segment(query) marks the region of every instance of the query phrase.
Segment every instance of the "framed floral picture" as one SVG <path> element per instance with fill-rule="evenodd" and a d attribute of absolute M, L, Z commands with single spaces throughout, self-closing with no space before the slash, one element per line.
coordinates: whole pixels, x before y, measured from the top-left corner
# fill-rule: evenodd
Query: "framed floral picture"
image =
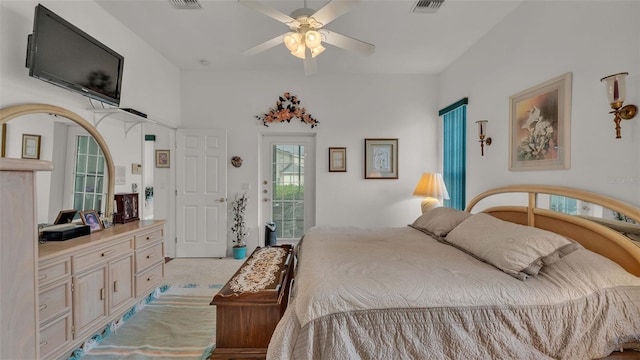
<path fill-rule="evenodd" d="M 365 139 L 365 179 L 398 179 L 398 139 Z"/>
<path fill-rule="evenodd" d="M 570 130 L 572 73 L 567 73 L 518 93 L 510 97 L 510 147 L 509 170 L 513 171 L 530 170 L 554 170 L 570 168 Z"/>
<path fill-rule="evenodd" d="M 156 168 L 169 168 L 170 166 L 170 150 L 156 150 L 155 153 L 156 156 L 155 163 Z"/>

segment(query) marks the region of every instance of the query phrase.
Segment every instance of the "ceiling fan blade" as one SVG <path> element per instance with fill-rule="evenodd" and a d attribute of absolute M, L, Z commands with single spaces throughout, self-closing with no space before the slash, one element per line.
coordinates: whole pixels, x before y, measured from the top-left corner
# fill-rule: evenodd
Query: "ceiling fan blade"
<path fill-rule="evenodd" d="M 310 51 L 307 47 L 306 51 L 305 58 L 303 61 L 305 73 L 306 76 L 308 76 L 316 74 L 318 69 L 317 66 L 317 60 L 313 57 L 312 56 Z"/>
<path fill-rule="evenodd" d="M 265 5 L 261 2 L 253 0 L 238 0 L 238 3 L 262 13 L 272 18 L 289 26 L 299 26 L 298 21 L 287 15 L 275 9 Z"/>
<path fill-rule="evenodd" d="M 366 55 L 372 55 L 375 51 L 375 46 L 371 44 L 334 32 L 323 29 L 322 31 L 323 35 L 323 41 L 334 46 Z"/>
<path fill-rule="evenodd" d="M 258 45 L 248 49 L 242 52 L 244 55 L 249 56 L 255 55 L 259 53 L 267 50 L 280 44 L 283 44 L 283 39 L 284 33 L 283 35 L 279 35 Z"/>
<path fill-rule="evenodd" d="M 357 0 L 333 0 L 328 3 L 324 6 L 315 12 L 312 16 L 313 18 L 324 26 L 347 12 L 361 1 Z"/>

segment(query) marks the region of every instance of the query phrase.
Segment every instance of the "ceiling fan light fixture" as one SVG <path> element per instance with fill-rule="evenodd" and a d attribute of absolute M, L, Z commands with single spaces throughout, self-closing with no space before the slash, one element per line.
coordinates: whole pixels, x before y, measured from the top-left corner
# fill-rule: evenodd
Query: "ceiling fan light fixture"
<path fill-rule="evenodd" d="M 313 58 L 314 58 L 319 55 L 323 52 L 324 52 L 326 48 L 320 44 L 319 46 L 313 49 L 311 49 L 311 54 Z"/>
<path fill-rule="evenodd" d="M 321 45 L 321 38 L 320 33 L 314 30 L 310 30 L 305 33 L 305 45 L 311 49 L 313 50 L 314 49 Z"/>
<path fill-rule="evenodd" d="M 306 49 L 304 45 L 302 43 L 296 50 L 292 51 L 291 52 L 292 55 L 299 58 L 304 60 L 306 58 L 305 51 Z"/>
<path fill-rule="evenodd" d="M 284 43 L 289 50 L 289 51 L 294 52 L 302 45 L 302 38 L 301 34 L 294 32 L 289 32 L 291 33 L 287 33 L 284 37 Z"/>

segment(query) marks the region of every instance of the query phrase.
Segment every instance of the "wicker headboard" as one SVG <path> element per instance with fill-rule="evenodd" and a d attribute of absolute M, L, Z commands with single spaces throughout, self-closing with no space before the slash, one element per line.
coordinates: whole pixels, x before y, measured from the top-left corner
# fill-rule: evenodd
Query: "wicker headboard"
<path fill-rule="evenodd" d="M 482 200 L 498 194 L 515 193 L 522 193 L 527 194 L 528 202 L 527 206 L 496 206 L 481 210 L 503 220 L 525 225 L 533 226 L 560 234 L 581 243 L 585 248 L 602 255 L 618 263 L 626 270 L 636 276 L 640 276 L 640 245 L 624 235 L 619 228 L 629 228 L 633 230 L 635 225 L 619 224 L 606 224 L 612 221 L 595 220 L 584 216 L 569 215 L 539 207 L 537 203 L 539 194 L 563 196 L 599 205 L 625 215 L 640 225 L 640 209 L 627 203 L 608 197 L 587 191 L 565 187 L 538 185 L 512 185 L 489 190 L 480 194 L 471 200 L 467 206 L 466 211 L 473 212 L 473 208 Z"/>

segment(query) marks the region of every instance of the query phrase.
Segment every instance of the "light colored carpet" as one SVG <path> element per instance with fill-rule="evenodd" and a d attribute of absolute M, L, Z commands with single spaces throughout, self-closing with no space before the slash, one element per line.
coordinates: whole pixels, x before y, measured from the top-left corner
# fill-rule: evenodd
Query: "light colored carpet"
<path fill-rule="evenodd" d="M 216 322 L 215 306 L 208 305 L 212 298 L 233 275 L 245 260 L 200 258 L 177 258 L 165 264 L 165 282 L 170 288 L 137 312 L 120 325 L 114 326 L 109 335 L 100 340 L 98 344 L 82 355 L 82 360 L 128 359 L 137 360 L 160 359 L 205 359 L 214 346 Z"/>
<path fill-rule="evenodd" d="M 203 285 L 218 284 L 225 284 L 235 273 L 246 259 L 238 260 L 231 258 L 176 258 L 165 264 L 165 283 L 169 285 L 179 285 L 183 286 L 189 284 Z"/>

